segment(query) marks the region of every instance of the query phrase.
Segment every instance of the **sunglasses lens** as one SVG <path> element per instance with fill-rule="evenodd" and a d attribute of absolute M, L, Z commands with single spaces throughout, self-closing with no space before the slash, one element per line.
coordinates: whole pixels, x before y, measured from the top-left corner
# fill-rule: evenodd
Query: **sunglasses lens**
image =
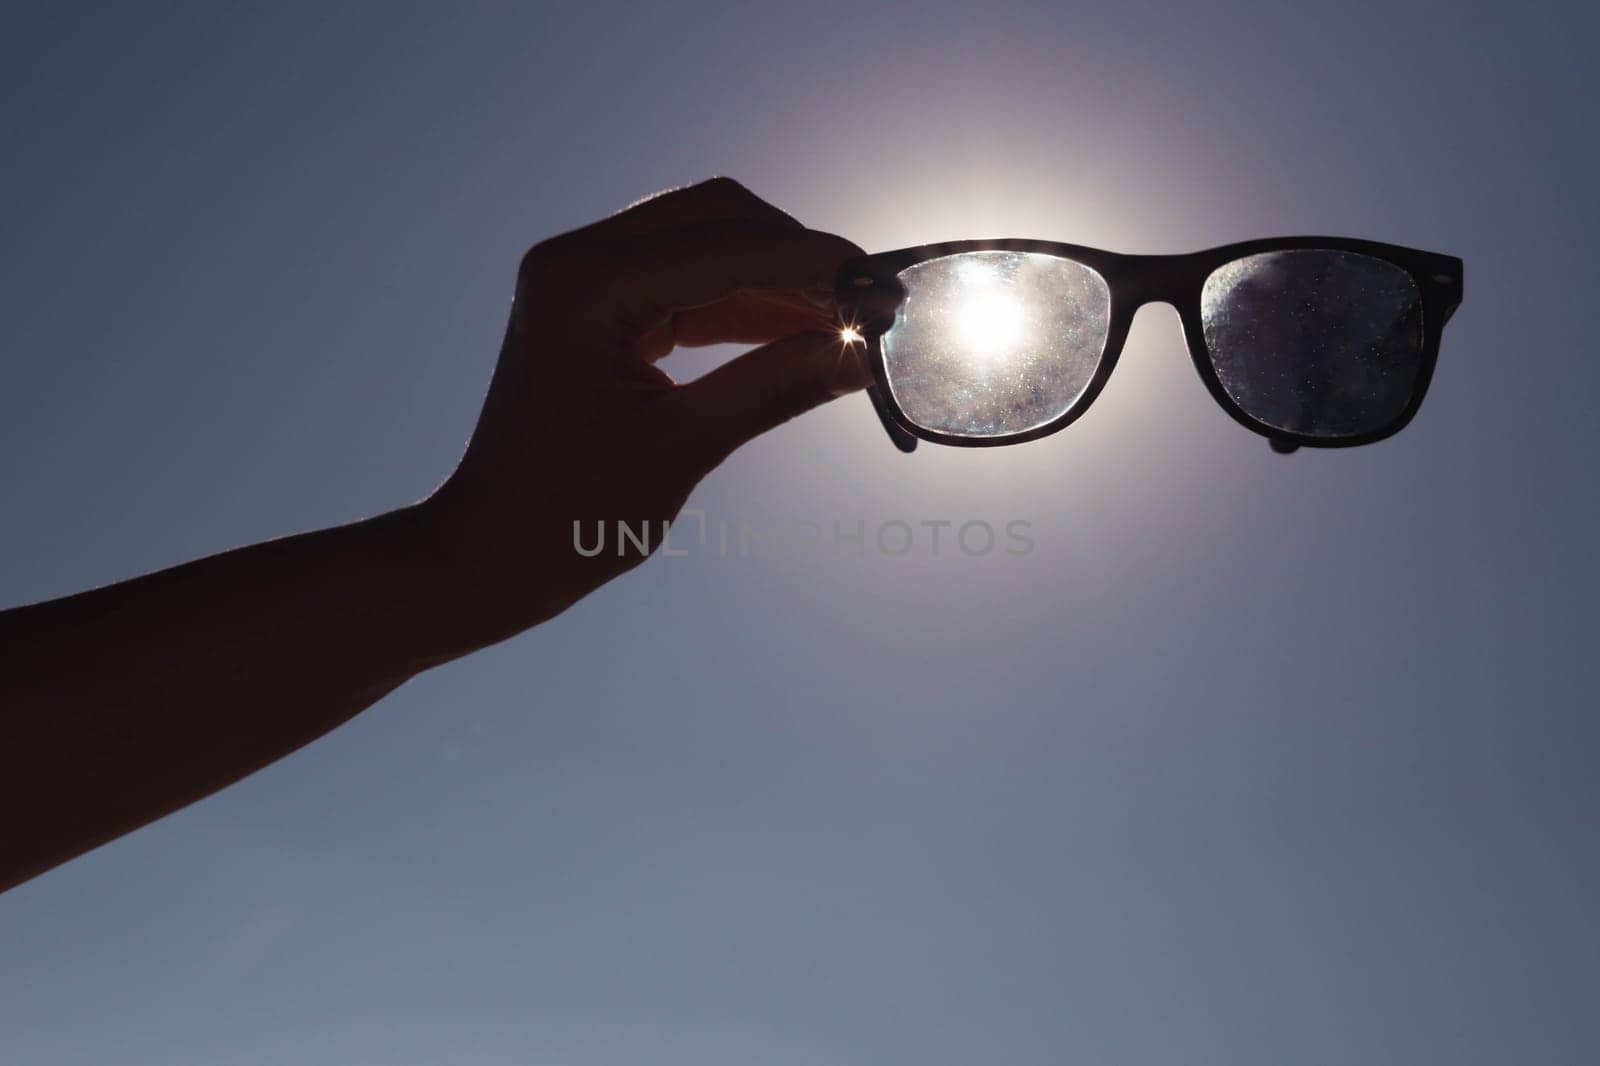
<path fill-rule="evenodd" d="M 1210 275 L 1202 290 L 1202 323 L 1206 348 L 1223 389 L 1248 416 L 1272 428 L 1329 439 L 1361 436 L 1391 426 L 1411 404 L 1423 364 L 1421 292 L 1409 272 L 1380 258 L 1332 250 L 1300 249 L 1257 254 L 1225 264 Z"/>
<path fill-rule="evenodd" d="M 1044 426 L 1069 411 L 1092 380 L 1102 358 L 1109 326 L 1110 291 L 1103 276 L 1079 262 L 1047 254 L 978 250 L 946 256 L 910 266 L 897 276 L 905 291 L 892 327 L 881 338 L 884 366 L 891 394 L 904 415 L 917 426 L 950 435 L 975 438 L 1012 436 Z"/>

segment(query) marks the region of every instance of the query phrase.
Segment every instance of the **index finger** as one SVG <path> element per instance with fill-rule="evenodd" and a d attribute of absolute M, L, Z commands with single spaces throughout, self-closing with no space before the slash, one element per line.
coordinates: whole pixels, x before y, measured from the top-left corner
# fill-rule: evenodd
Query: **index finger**
<path fill-rule="evenodd" d="M 693 347 L 727 343 L 765 343 L 797 333 L 837 329 L 837 317 L 830 294 L 826 302 L 819 302 L 816 294 L 773 292 L 739 293 L 710 305 L 674 313 L 668 321 L 650 330 L 639 339 L 636 352 L 648 362 L 658 361 L 679 347 Z"/>
<path fill-rule="evenodd" d="M 603 297 L 609 309 L 626 328 L 639 333 L 659 326 L 674 314 L 707 306 L 741 293 L 806 291 L 830 288 L 840 263 L 865 253 L 850 241 L 830 233 L 807 229 L 780 228 L 742 221 L 708 223 L 657 234 L 632 245 Z"/>

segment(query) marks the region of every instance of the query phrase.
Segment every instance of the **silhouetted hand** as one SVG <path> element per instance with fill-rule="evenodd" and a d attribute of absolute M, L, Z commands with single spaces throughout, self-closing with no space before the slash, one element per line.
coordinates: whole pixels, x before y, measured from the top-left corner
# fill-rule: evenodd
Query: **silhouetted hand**
<path fill-rule="evenodd" d="M 495 625 L 511 631 L 547 618 L 644 558 L 631 546 L 620 556 L 613 541 L 595 558 L 574 550 L 574 522 L 582 522 L 591 544 L 596 523 L 648 524 L 652 549 L 697 482 L 741 443 L 831 398 L 864 387 L 870 379 L 858 352 L 839 342 L 832 306 L 832 282 L 839 262 L 862 251 L 840 237 L 806 229 L 732 180 L 720 178 L 644 201 L 608 219 L 535 245 L 522 262 L 510 324 L 480 421 L 458 470 L 430 503 L 442 516 L 445 539 L 469 553 L 466 569 Z M 655 364 L 677 346 L 725 342 L 765 344 L 695 381 L 679 386 Z"/>
<path fill-rule="evenodd" d="M 829 290 L 837 265 L 860 250 L 837 237 L 808 230 L 730 180 L 718 179 L 652 199 L 592 226 L 543 242 L 524 258 L 509 327 L 480 421 L 456 472 L 426 500 L 359 522 L 256 544 L 63 598 L 0 612 L 0 870 L 0 890 L 230 784 L 337 726 L 416 674 L 548 618 L 642 558 L 641 554 L 582 556 L 573 543 L 573 522 L 649 522 L 657 534 L 703 476 L 744 441 L 869 379 L 858 354 L 837 340 Z M 687 386 L 678 386 L 653 364 L 676 346 L 720 342 L 764 344 Z"/>

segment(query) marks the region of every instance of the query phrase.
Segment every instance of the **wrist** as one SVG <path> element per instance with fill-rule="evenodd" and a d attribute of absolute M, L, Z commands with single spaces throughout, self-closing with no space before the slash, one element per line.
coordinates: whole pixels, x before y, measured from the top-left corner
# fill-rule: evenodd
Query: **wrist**
<path fill-rule="evenodd" d="M 441 615 L 458 655 L 504 640 L 556 614 L 564 605 L 552 605 L 551 589 L 541 587 L 538 577 L 541 549 L 519 534 L 515 515 L 506 507 L 496 505 L 497 494 L 480 491 L 456 474 L 423 500 L 408 509 L 418 557 L 434 574 Z"/>

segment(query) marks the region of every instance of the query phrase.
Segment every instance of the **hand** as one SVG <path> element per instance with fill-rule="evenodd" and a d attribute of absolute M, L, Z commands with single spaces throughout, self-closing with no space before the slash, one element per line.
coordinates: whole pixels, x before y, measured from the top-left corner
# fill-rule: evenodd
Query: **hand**
<path fill-rule="evenodd" d="M 829 399 L 865 387 L 871 378 L 858 349 L 840 342 L 832 302 L 832 282 L 839 262 L 863 252 L 842 238 L 808 229 L 730 179 L 719 178 L 650 199 L 588 227 L 541 242 L 523 257 L 509 326 L 482 414 L 459 468 L 427 504 L 446 549 L 464 563 L 462 572 L 493 639 L 544 620 L 645 558 L 640 551 L 616 552 L 616 522 L 648 523 L 653 548 L 696 484 L 742 443 Z M 698 380 L 679 386 L 655 364 L 677 347 L 729 342 L 763 344 Z M 592 545 L 597 522 L 607 527 L 606 551 L 586 558 L 574 546 L 574 522 Z"/>
<path fill-rule="evenodd" d="M 64 598 L 0 613 L 0 890 L 217 790 L 327 732 L 418 673 L 543 621 L 642 559 L 642 553 L 582 555 L 573 546 L 573 522 L 650 523 L 653 544 L 699 480 L 742 442 L 834 396 L 865 386 L 869 377 L 858 352 L 839 342 L 829 292 L 836 267 L 860 250 L 838 237 L 810 231 L 731 181 L 720 179 L 662 196 L 533 248 L 524 258 L 504 345 L 478 425 L 456 472 L 428 500 L 362 521 L 252 545 Z M 693 383 L 679 386 L 653 364 L 677 346 L 721 342 L 763 344 Z"/>

